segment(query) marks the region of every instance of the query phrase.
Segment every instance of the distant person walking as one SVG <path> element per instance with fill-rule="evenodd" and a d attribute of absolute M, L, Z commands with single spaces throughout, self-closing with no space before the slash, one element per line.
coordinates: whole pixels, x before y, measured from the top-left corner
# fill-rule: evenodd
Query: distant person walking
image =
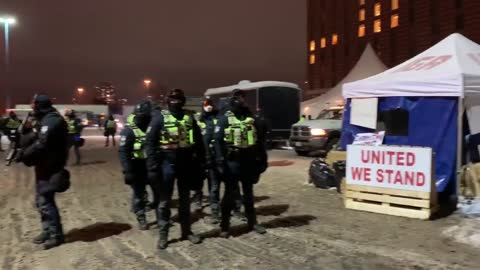
<path fill-rule="evenodd" d="M 112 115 L 111 114 L 105 122 L 104 129 L 104 135 L 106 138 L 105 148 L 109 146 L 109 141 L 110 135 L 112 138 L 112 142 L 113 146 L 117 146 L 116 145 L 115 137 L 117 129 L 117 125 Z"/>

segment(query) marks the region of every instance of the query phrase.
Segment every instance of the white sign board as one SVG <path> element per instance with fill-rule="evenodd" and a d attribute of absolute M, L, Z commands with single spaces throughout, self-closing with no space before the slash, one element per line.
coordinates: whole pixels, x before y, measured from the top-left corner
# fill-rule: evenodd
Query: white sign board
<path fill-rule="evenodd" d="M 378 98 L 366 98 L 362 99 L 352 99 L 351 103 L 350 122 L 351 124 L 368 128 L 372 129 L 376 129 L 377 125 Z"/>
<path fill-rule="evenodd" d="M 370 145 L 375 146 L 382 145 L 384 139 L 385 133 L 385 131 L 382 131 L 377 134 L 378 133 L 360 133 L 356 134 L 354 140 L 353 145 Z"/>
<path fill-rule="evenodd" d="M 432 148 L 418 148 L 385 146 L 377 146 L 349 145 L 347 148 L 347 157 L 346 180 L 347 184 L 358 185 L 414 191 L 431 192 L 432 166 Z"/>

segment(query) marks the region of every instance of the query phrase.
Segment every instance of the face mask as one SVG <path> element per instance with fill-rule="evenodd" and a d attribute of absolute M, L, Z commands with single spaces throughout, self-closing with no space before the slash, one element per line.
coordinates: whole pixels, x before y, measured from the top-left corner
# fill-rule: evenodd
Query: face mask
<path fill-rule="evenodd" d="M 177 112 L 181 110 L 183 106 L 182 103 L 181 103 L 177 101 L 172 101 L 168 103 L 168 107 L 171 112 Z"/>
<path fill-rule="evenodd" d="M 205 112 L 212 112 L 213 110 L 213 106 L 209 105 L 208 106 L 204 106 L 203 108 Z"/>

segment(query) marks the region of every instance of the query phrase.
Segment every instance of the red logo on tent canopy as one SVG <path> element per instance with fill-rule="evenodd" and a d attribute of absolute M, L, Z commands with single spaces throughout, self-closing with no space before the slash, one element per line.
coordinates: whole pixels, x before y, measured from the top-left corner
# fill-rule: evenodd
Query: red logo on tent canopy
<path fill-rule="evenodd" d="M 413 71 L 430 70 L 442 64 L 443 64 L 452 58 L 452 55 L 444 55 L 440 56 L 429 56 L 420 58 L 405 66 L 396 71 L 397 72 Z"/>

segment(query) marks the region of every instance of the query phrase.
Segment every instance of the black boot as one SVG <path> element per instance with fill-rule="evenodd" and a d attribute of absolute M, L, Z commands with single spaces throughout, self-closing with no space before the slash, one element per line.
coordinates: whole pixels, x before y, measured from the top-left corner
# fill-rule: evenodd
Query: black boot
<path fill-rule="evenodd" d="M 192 233 L 191 233 L 187 235 L 184 235 L 180 238 L 183 240 L 187 240 L 194 244 L 200 244 L 202 241 L 201 237 L 198 236 Z"/>
<path fill-rule="evenodd" d="M 139 226 L 139 229 L 142 230 L 148 230 L 148 224 L 145 217 L 137 217 L 138 222 Z"/>
<path fill-rule="evenodd" d="M 247 221 L 247 219 L 243 213 L 239 210 L 234 210 L 233 215 L 235 217 L 241 221 Z"/>
<path fill-rule="evenodd" d="M 202 209 L 202 203 L 203 195 L 201 191 L 196 191 L 192 199 L 193 203 L 193 211 L 201 211 Z"/>
<path fill-rule="evenodd" d="M 211 223 L 214 224 L 219 224 L 221 220 L 219 213 L 219 211 L 217 210 L 212 210 L 211 217 Z"/>
<path fill-rule="evenodd" d="M 159 240 L 158 240 L 157 244 L 157 248 L 162 250 L 167 248 L 168 244 L 168 235 L 164 234 L 160 234 Z"/>
<path fill-rule="evenodd" d="M 255 225 L 254 225 L 249 229 L 253 231 L 254 231 L 259 234 L 265 234 L 267 231 L 265 227 L 261 225 L 257 224 Z"/>
<path fill-rule="evenodd" d="M 59 237 L 49 238 L 49 239 L 45 241 L 44 246 L 44 250 L 48 250 L 55 247 L 62 245 L 65 241 L 63 236 Z"/>
<path fill-rule="evenodd" d="M 33 243 L 36 244 L 42 244 L 46 242 L 50 237 L 49 233 L 44 231 L 43 230 L 40 234 L 35 237 L 34 236 Z"/>

